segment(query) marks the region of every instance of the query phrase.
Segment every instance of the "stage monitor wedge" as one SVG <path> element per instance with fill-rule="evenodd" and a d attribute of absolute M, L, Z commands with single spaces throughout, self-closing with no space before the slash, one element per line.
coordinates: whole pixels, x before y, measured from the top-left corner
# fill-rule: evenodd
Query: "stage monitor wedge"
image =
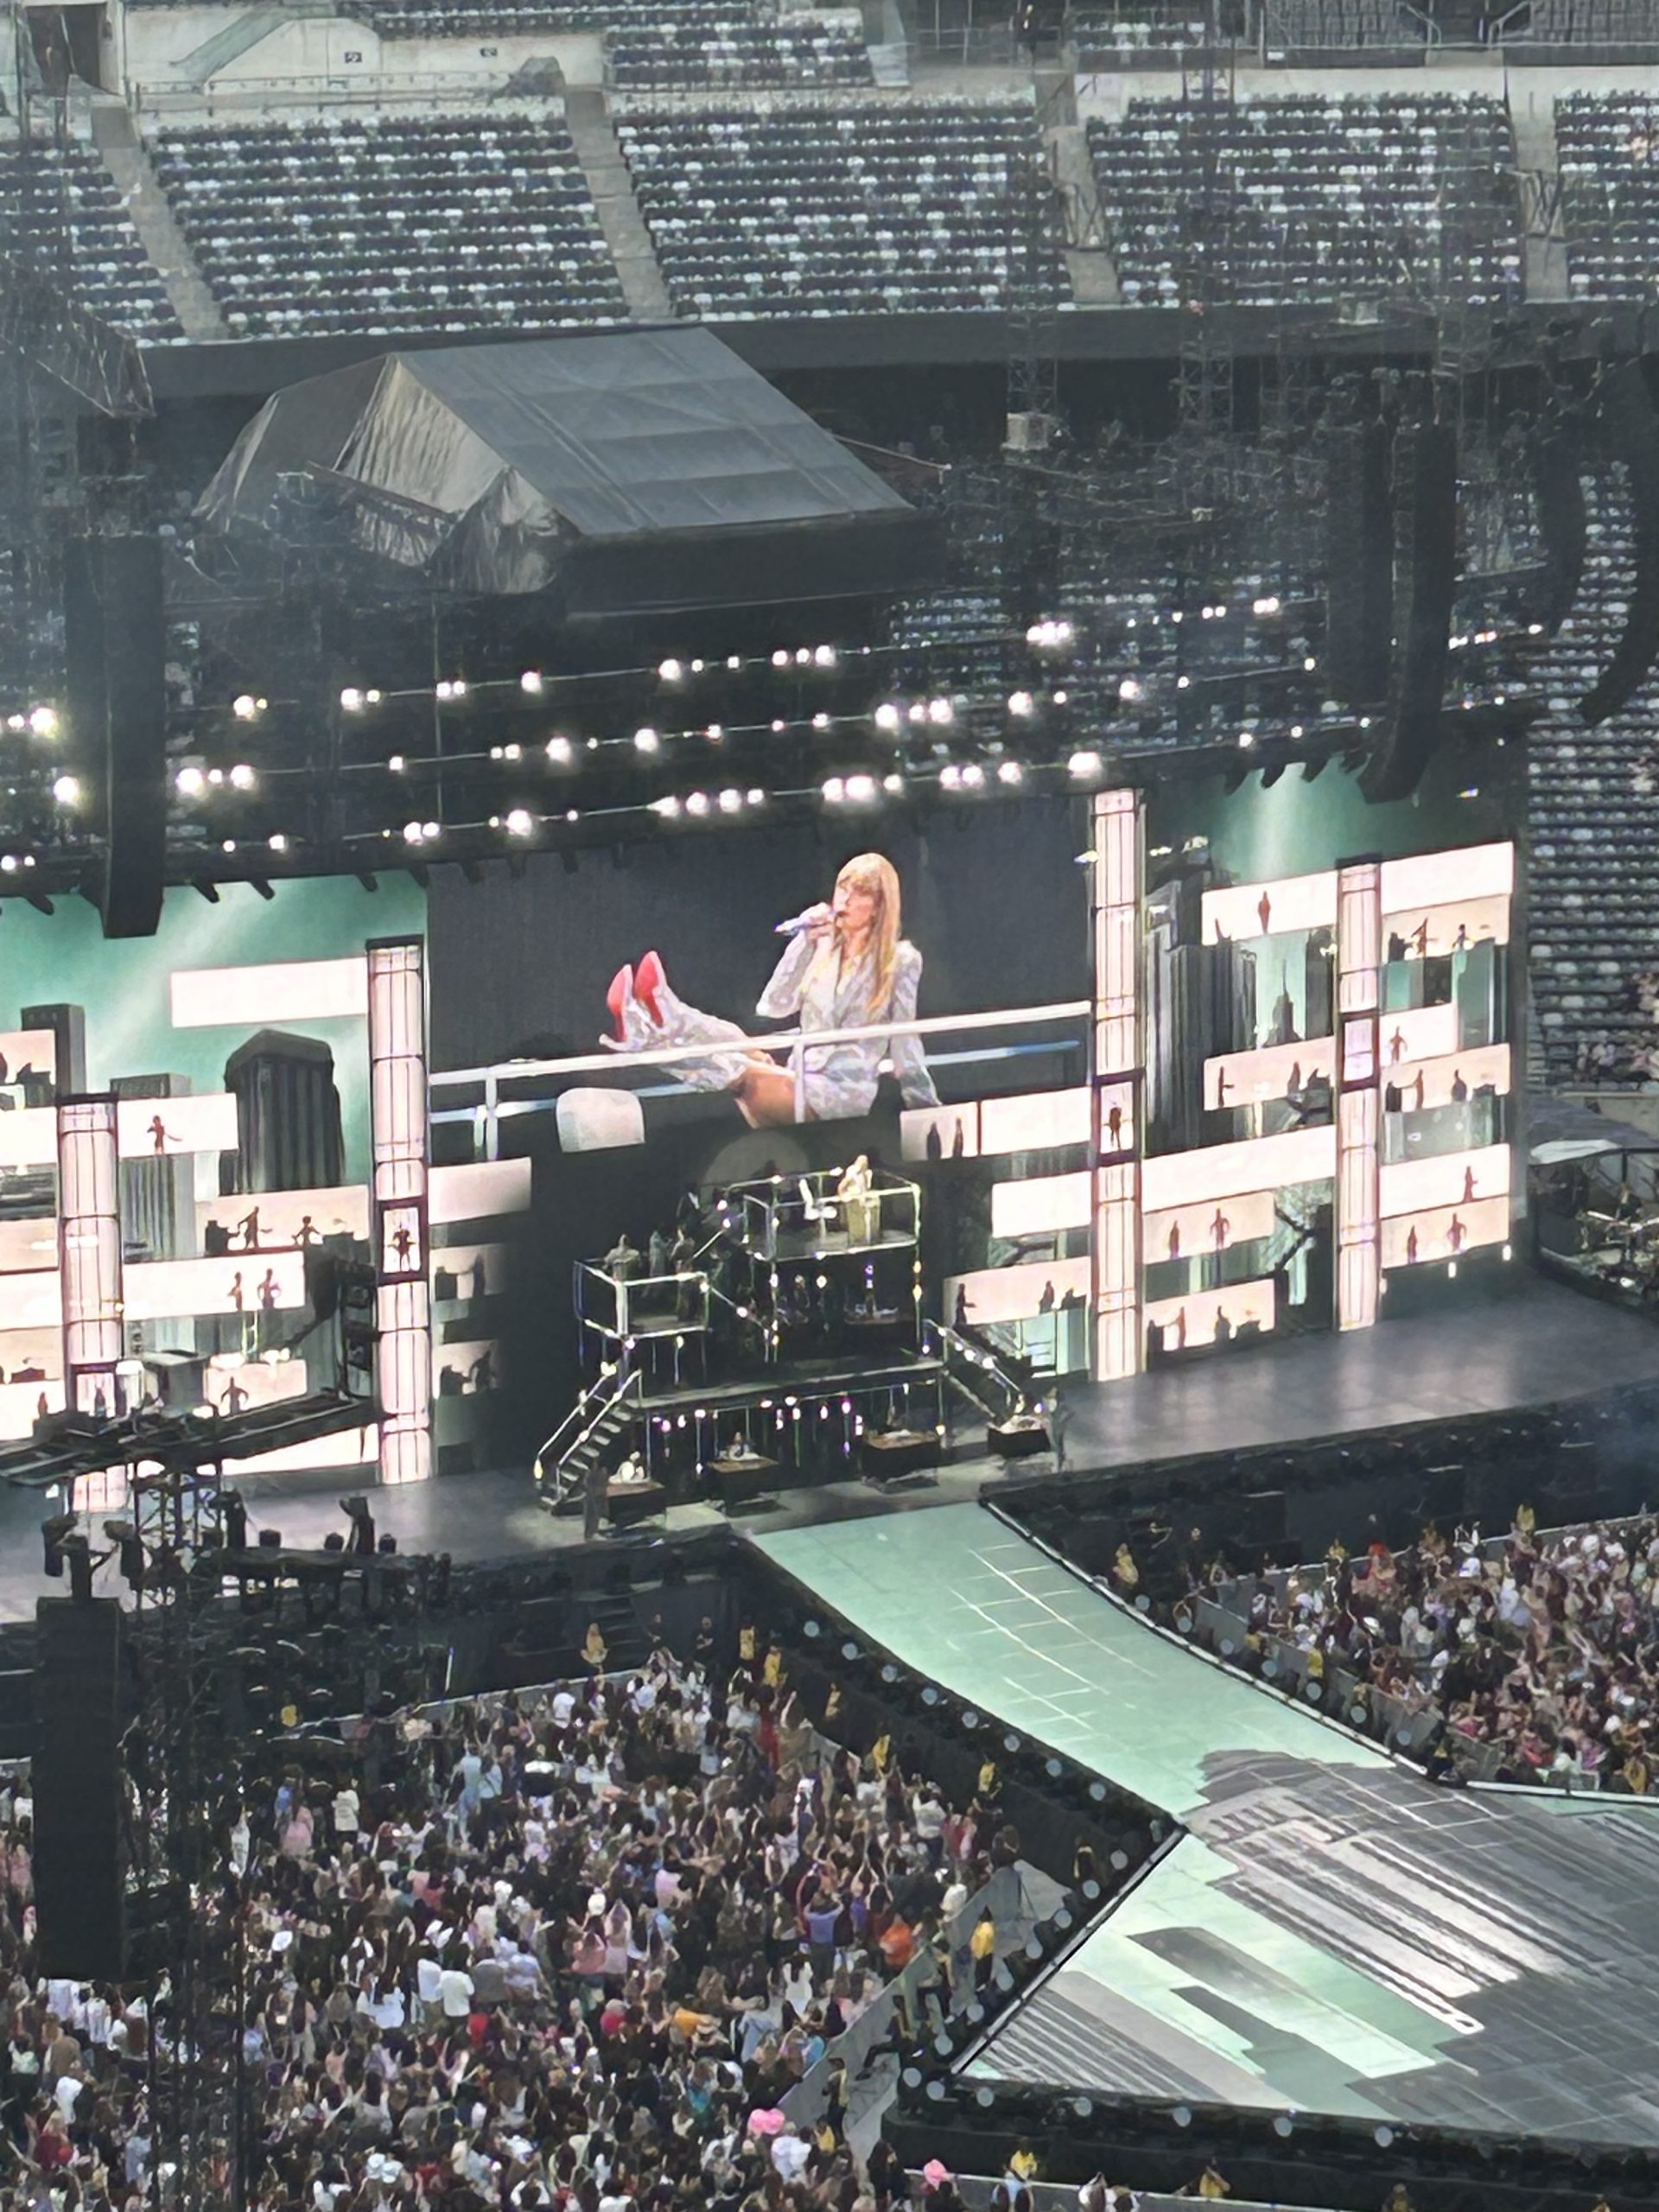
<path fill-rule="evenodd" d="M 1635 570 L 1624 625 L 1607 664 L 1595 685 L 1579 700 L 1580 715 L 1592 728 L 1629 703 L 1659 656 L 1659 425 L 1643 362 L 1632 359 L 1607 371 L 1599 380 L 1597 391 L 1607 457 L 1624 463 L 1628 480 L 1635 553 Z"/>
<path fill-rule="evenodd" d="M 97 795 L 97 823 L 105 843 L 97 897 L 107 938 L 153 936 L 159 925 L 165 875 L 167 798 L 164 595 L 160 540 L 150 537 L 126 536 L 73 538 L 65 548 L 64 589 L 67 694 L 74 757 Z"/>

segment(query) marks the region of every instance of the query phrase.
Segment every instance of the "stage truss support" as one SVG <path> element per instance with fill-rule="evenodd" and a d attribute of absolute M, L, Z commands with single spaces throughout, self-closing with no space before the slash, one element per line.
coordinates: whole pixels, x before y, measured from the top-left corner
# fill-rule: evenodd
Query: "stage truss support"
<path fill-rule="evenodd" d="M 1339 1030 L 1337 1106 L 1338 1172 L 1336 1198 L 1338 1327 L 1344 1332 L 1370 1326 L 1377 1320 L 1381 1291 L 1379 1208 L 1379 1135 L 1381 1127 L 1379 987 L 1382 951 L 1381 862 L 1370 858 L 1342 865 L 1338 873 L 1338 1017 Z"/>
<path fill-rule="evenodd" d="M 431 1474 L 432 1343 L 429 1238 L 429 1130 L 424 953 L 422 938 L 376 940 L 367 946 L 372 1163 L 372 1233 L 377 1293 L 378 1373 L 383 1413 L 379 1428 L 379 1479 L 384 1485 L 423 1480 Z"/>
<path fill-rule="evenodd" d="M 61 1097 L 56 1109 L 56 1144 L 60 1198 L 59 1248 L 65 1406 L 73 1413 L 113 1417 L 124 1410 L 118 1396 L 123 1355 L 123 1248 L 119 1211 L 119 1176 L 117 1101 L 113 1095 Z"/>
<path fill-rule="evenodd" d="M 1141 1363 L 1140 1290 L 1141 1024 L 1140 988 L 1143 802 L 1137 791 L 1123 789 L 1097 792 L 1091 808 L 1096 992 L 1093 1028 L 1094 1100 L 1093 1248 L 1094 1376 L 1096 1381 L 1116 1381 L 1138 1372 Z"/>

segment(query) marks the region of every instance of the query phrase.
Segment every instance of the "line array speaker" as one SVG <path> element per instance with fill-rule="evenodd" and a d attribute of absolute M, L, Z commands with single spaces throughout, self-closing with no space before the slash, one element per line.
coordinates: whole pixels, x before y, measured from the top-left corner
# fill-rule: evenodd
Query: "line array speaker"
<path fill-rule="evenodd" d="M 167 800 L 164 599 L 160 542 L 151 537 L 75 538 L 65 549 L 66 694 L 75 753 L 96 784 L 106 855 L 98 896 L 106 938 L 153 936 L 159 924 L 164 881 Z"/>
<path fill-rule="evenodd" d="M 1576 422 L 1559 421 L 1530 443 L 1531 474 L 1546 561 L 1543 588 L 1535 617 L 1551 635 L 1557 632 L 1577 601 L 1586 548 L 1586 514 L 1581 476 L 1581 442 Z"/>
<path fill-rule="evenodd" d="M 1366 422 L 1333 424 L 1325 432 L 1327 489 L 1326 531 L 1327 617 L 1323 668 L 1332 696 L 1352 706 L 1382 702 L 1388 689 L 1392 605 L 1393 533 L 1388 429 L 1375 416 Z"/>
<path fill-rule="evenodd" d="M 1394 439 L 1394 629 L 1392 668 L 1383 739 L 1361 773 L 1361 788 L 1370 801 L 1404 798 L 1416 787 L 1439 741 L 1456 582 L 1457 442 L 1455 429 L 1440 423 L 1407 423 L 1398 429 Z"/>
<path fill-rule="evenodd" d="M 1603 374 L 1597 389 L 1607 454 L 1625 466 L 1632 512 L 1635 570 L 1624 626 L 1607 664 L 1596 684 L 1579 702 L 1584 722 L 1593 727 L 1629 702 L 1659 656 L 1659 428 L 1643 365 L 1638 360 L 1621 364 Z"/>
<path fill-rule="evenodd" d="M 34 1868 L 39 1969 L 50 1977 L 118 1980 L 124 1971 L 124 1867 L 118 1727 L 121 1611 L 113 1599 L 43 1599 L 36 1601 L 38 1725 L 32 1772 L 35 1818 Z"/>

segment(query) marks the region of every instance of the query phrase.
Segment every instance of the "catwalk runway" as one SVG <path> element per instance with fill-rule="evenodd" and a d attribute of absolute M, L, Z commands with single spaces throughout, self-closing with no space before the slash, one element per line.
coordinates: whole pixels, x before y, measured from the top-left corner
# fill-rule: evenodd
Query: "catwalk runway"
<path fill-rule="evenodd" d="M 1659 2102 L 1630 2056 L 1659 2040 L 1659 1929 L 1647 1904 L 1659 1875 L 1659 1807 L 1583 1805 L 1510 1795 L 1441 1792 L 1317 1719 L 1231 1677 L 1108 1602 L 980 1507 L 957 1506 L 920 1518 L 759 1536 L 760 1548 L 876 1641 L 957 1694 L 1160 1803 L 1183 1820 L 1188 1834 L 1058 1973 L 995 2036 L 974 2067 L 981 2075 L 1084 2089 L 1659 2145 Z"/>

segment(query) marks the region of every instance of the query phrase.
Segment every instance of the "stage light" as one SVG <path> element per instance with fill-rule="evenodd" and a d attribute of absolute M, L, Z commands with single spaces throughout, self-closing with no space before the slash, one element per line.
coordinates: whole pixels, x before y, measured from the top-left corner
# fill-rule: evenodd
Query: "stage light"
<path fill-rule="evenodd" d="M 846 786 L 843 779 L 839 777 L 833 777 L 825 780 L 821 787 L 821 797 L 828 804 L 836 804 L 842 802 L 846 795 Z"/>
<path fill-rule="evenodd" d="M 773 734 L 780 734 L 785 733 L 787 728 L 785 721 L 781 718 L 773 719 L 769 726 Z"/>
<path fill-rule="evenodd" d="M 725 734 L 723 725 L 710 722 L 704 730 L 705 738 L 712 742 L 719 742 L 722 741 Z"/>
<path fill-rule="evenodd" d="M 752 806 L 760 806 L 766 802 L 767 795 L 763 790 L 757 788 L 751 788 L 747 794 L 747 804 Z"/>
<path fill-rule="evenodd" d="M 404 825 L 402 834 L 405 843 L 419 845 L 423 840 L 423 828 L 422 823 L 417 821 L 410 821 Z"/>
<path fill-rule="evenodd" d="M 873 719 L 877 728 L 887 732 L 896 732 L 901 727 L 901 717 L 899 709 L 890 701 L 877 706 Z"/>
<path fill-rule="evenodd" d="M 388 758 L 387 766 L 389 772 L 395 773 L 403 773 L 405 768 L 405 757 L 400 753 L 395 753 Z"/>
<path fill-rule="evenodd" d="M 1237 744 L 1241 748 L 1248 749 L 1253 747 L 1255 741 L 1255 732 L 1243 729 L 1237 734 Z"/>
<path fill-rule="evenodd" d="M 339 703 L 342 710 L 347 713 L 361 712 L 365 704 L 365 696 L 363 691 L 356 686 L 343 688 L 339 696 Z"/>
<path fill-rule="evenodd" d="M 60 718 L 55 709 L 48 705 L 37 705 L 30 710 L 28 719 L 29 730 L 39 738 L 52 738 L 58 734 L 60 728 Z"/>
<path fill-rule="evenodd" d="M 1098 775 L 1102 770 L 1102 757 L 1098 752 L 1090 747 L 1071 753 L 1067 762 L 1068 773 L 1076 779 Z M 1084 857 L 1091 859 L 1095 856 L 1091 854 Z"/>
<path fill-rule="evenodd" d="M 1140 701 L 1144 696 L 1143 687 L 1138 680 L 1132 677 L 1125 677 L 1120 681 L 1117 690 L 1117 695 L 1120 701 L 1128 704 Z"/>
<path fill-rule="evenodd" d="M 280 854 L 286 851 L 288 848 L 288 838 L 283 832 L 271 833 L 268 840 L 269 849 Z"/>
<path fill-rule="evenodd" d="M 741 810 L 743 803 L 742 792 L 734 788 L 727 787 L 719 792 L 717 803 L 721 811 L 728 813 L 734 813 Z"/>
<path fill-rule="evenodd" d="M 1276 595 L 1256 599 L 1253 603 L 1252 612 L 1258 616 L 1269 616 L 1276 614 L 1281 611 L 1281 601 Z"/>
<path fill-rule="evenodd" d="M 902 775 L 895 772 L 891 772 L 882 779 L 882 788 L 890 794 L 898 795 L 905 790 L 905 781 Z"/>
<path fill-rule="evenodd" d="M 16 871 L 19 864 L 17 857 L 15 854 L 7 853 L 0 855 L 0 871 L 10 874 Z"/>
<path fill-rule="evenodd" d="M 1055 690 L 1052 696 L 1052 703 L 1063 708 L 1068 702 L 1069 695 L 1065 689 Z"/>
<path fill-rule="evenodd" d="M 239 790 L 249 790 L 254 787 L 256 781 L 255 771 L 247 763 L 238 763 L 232 766 L 229 772 L 229 779 L 232 786 Z"/>
<path fill-rule="evenodd" d="M 1009 695 L 1007 703 L 1009 714 L 1018 720 L 1028 718 L 1034 713 L 1035 706 L 1033 696 L 1029 691 L 1019 690 Z"/>
<path fill-rule="evenodd" d="M 658 731 L 647 727 L 635 730 L 632 741 L 636 749 L 643 753 L 654 753 L 659 749 L 661 741 Z"/>
<path fill-rule="evenodd" d="M 681 810 L 681 802 L 677 797 L 668 795 L 650 803 L 650 810 L 666 818 L 671 818 L 678 816 Z"/>
<path fill-rule="evenodd" d="M 435 696 L 441 702 L 444 702 L 462 698 L 466 696 L 467 688 L 465 680 L 457 677 L 453 679 L 440 679 L 435 686 Z"/>
<path fill-rule="evenodd" d="M 555 735 L 548 740 L 544 749 L 546 756 L 550 761 L 562 766 L 569 765 L 572 758 L 572 748 L 569 739 L 562 735 Z"/>
<path fill-rule="evenodd" d="M 707 794 L 699 791 L 690 793 L 685 799 L 686 810 L 693 816 L 701 817 L 709 811 L 711 803 Z"/>
<path fill-rule="evenodd" d="M 65 773 L 55 779 L 52 785 L 52 796 L 59 804 L 72 808 L 79 802 L 81 789 L 78 778 Z"/>
<path fill-rule="evenodd" d="M 510 835 L 523 836 L 530 835 L 534 826 L 533 818 L 529 810 L 522 808 L 517 808 L 510 810 L 505 818 L 505 826 Z"/>
<path fill-rule="evenodd" d="M 821 731 L 828 729 L 831 724 L 831 716 L 826 712 L 817 712 L 811 717 L 811 726 L 815 730 Z"/>
<path fill-rule="evenodd" d="M 955 721 L 955 709 L 952 701 L 947 697 L 937 696 L 927 702 L 926 715 L 928 721 L 934 726 L 949 726 Z"/>
<path fill-rule="evenodd" d="M 832 668 L 837 665 L 838 657 L 835 646 L 827 645 L 821 645 L 814 649 L 812 657 L 815 664 L 821 668 Z"/>
<path fill-rule="evenodd" d="M 795 664 L 798 666 L 811 664 L 811 648 L 797 648 L 794 656 Z"/>
<path fill-rule="evenodd" d="M 846 780 L 845 790 L 847 800 L 855 804 L 866 804 L 873 802 L 879 797 L 880 787 L 873 775 L 861 772 L 849 777 Z"/>
<path fill-rule="evenodd" d="M 180 770 L 175 778 L 175 787 L 181 796 L 193 797 L 200 794 L 206 787 L 207 779 L 200 766 L 188 766 Z"/>
<path fill-rule="evenodd" d="M 683 664 L 677 658 L 670 658 L 660 663 L 658 671 L 660 680 L 666 683 L 677 683 L 683 680 L 684 673 Z"/>
<path fill-rule="evenodd" d="M 207 779 L 210 786 L 217 787 L 225 784 L 227 779 L 225 772 L 221 769 L 215 767 L 208 771 Z"/>
<path fill-rule="evenodd" d="M 544 688 L 543 677 L 539 671 L 529 670 L 522 672 L 519 680 L 521 690 L 526 694 L 535 696 L 542 694 Z"/>
<path fill-rule="evenodd" d="M 970 762 L 963 766 L 962 772 L 962 781 L 964 787 L 976 790 L 982 787 L 984 781 L 984 771 L 978 763 Z"/>
<path fill-rule="evenodd" d="M 1023 781 L 1023 768 L 1017 760 L 1006 760 L 998 764 L 996 772 L 998 780 L 1005 785 L 1016 785 Z"/>

